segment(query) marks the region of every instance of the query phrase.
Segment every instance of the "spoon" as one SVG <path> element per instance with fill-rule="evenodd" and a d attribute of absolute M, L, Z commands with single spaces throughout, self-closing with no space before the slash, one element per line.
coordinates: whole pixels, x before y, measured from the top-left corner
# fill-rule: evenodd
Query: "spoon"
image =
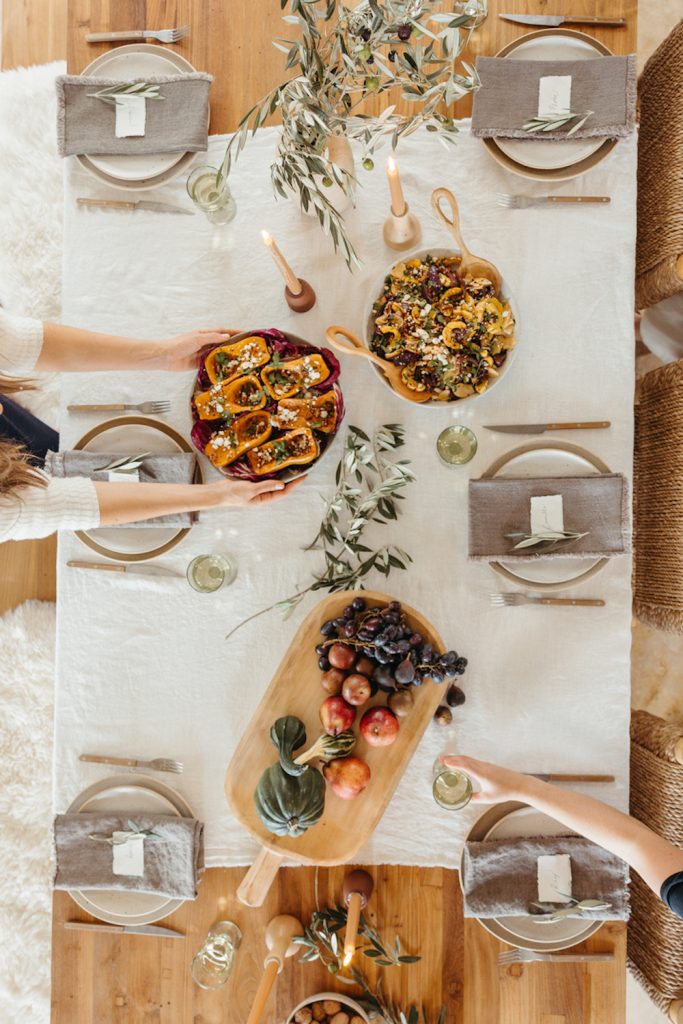
<path fill-rule="evenodd" d="M 457 243 L 461 256 L 460 273 L 488 279 L 494 286 L 496 293 L 500 293 L 502 282 L 500 273 L 492 263 L 470 252 L 463 240 L 460 230 L 460 222 L 458 206 L 454 195 L 447 188 L 438 188 L 433 191 L 431 199 L 433 209 L 441 222 L 449 231 Z M 452 212 L 450 217 L 443 211 L 441 204 L 443 198 Z"/>
<path fill-rule="evenodd" d="M 338 325 L 332 325 L 327 328 L 326 335 L 327 342 L 334 348 L 343 353 L 365 358 L 372 362 L 379 367 L 393 389 L 402 397 L 414 403 L 424 403 L 430 399 L 429 393 L 414 391 L 405 384 L 401 376 L 401 368 L 395 366 L 389 361 L 381 358 L 367 349 L 361 339 L 345 327 Z M 339 340 L 339 336 L 343 337 L 346 341 Z"/>

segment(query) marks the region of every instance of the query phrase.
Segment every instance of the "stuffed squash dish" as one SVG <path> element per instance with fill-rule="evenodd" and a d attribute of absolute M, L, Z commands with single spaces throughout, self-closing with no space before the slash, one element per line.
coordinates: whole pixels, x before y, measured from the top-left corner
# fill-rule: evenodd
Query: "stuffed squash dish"
<path fill-rule="evenodd" d="M 274 329 L 253 332 L 226 345 L 202 352 L 192 399 L 192 442 L 221 472 L 237 478 L 255 480 L 299 475 L 319 459 L 331 442 L 342 420 L 344 409 L 341 390 L 338 385 L 339 363 L 330 350 L 317 348 Z"/>

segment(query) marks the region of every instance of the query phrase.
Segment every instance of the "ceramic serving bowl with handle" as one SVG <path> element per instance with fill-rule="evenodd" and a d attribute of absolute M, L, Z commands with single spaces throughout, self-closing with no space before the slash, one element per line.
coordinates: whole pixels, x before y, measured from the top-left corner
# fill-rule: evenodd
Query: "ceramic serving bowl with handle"
<path fill-rule="evenodd" d="M 369 1024 L 369 1018 L 366 1012 L 355 1000 L 344 994 L 336 992 L 324 992 L 310 996 L 298 1004 L 291 1012 L 285 1024 L 295 1024 L 295 1016 L 302 1008 L 311 1007 L 313 1003 L 329 1000 L 335 1001 L 341 1004 L 343 1012 L 347 1012 L 350 1019 L 357 1015 L 365 1024 Z M 311 1024 L 317 1024 L 314 1019 Z"/>
<path fill-rule="evenodd" d="M 424 259 L 428 254 L 437 257 L 456 257 L 461 255 L 457 248 L 444 248 L 436 246 L 429 246 L 407 253 L 400 259 L 395 259 L 373 282 L 368 297 L 364 319 L 364 344 L 369 352 L 374 330 L 373 306 L 383 290 L 385 279 L 397 265 L 415 259 Z M 508 351 L 507 359 L 498 370 L 498 377 L 493 379 L 486 391 L 450 401 L 443 401 L 431 398 L 421 402 L 424 406 L 434 408 L 444 408 L 470 400 L 484 397 L 500 382 L 507 373 L 516 353 L 517 344 Z M 515 335 L 518 336 L 519 322 L 516 306 L 510 295 L 506 281 L 502 277 L 500 296 L 509 303 L 515 322 Z M 373 369 L 384 385 L 404 399 L 407 397 L 395 389 L 377 364 L 373 364 Z"/>

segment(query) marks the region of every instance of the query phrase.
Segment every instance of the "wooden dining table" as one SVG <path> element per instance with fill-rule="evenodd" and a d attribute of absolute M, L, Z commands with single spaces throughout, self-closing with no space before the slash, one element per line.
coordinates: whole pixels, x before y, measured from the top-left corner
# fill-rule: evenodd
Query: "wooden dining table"
<path fill-rule="evenodd" d="M 186 933 L 185 942 L 66 931 L 64 920 L 90 920 L 65 893 L 54 894 L 52 1016 L 53 1024 L 85 1024 L 94 1020 L 126 1024 L 152 1020 L 164 1024 L 236 1024 L 245 1019 L 257 984 L 262 959 L 265 924 L 276 912 L 300 913 L 304 921 L 317 904 L 325 906 L 338 900 L 343 869 L 291 868 L 281 872 L 264 908 L 248 910 L 236 902 L 235 891 L 244 872 L 240 867 L 207 871 L 197 902 L 185 905 L 163 924 Z M 457 872 L 443 868 L 389 867 L 371 867 L 376 876 L 375 924 L 389 938 L 398 932 L 407 950 L 421 954 L 421 963 L 386 972 L 386 991 L 395 999 L 425 1005 L 425 1024 L 435 1024 L 442 1004 L 449 1024 L 624 1024 L 626 925 L 612 921 L 574 952 L 612 952 L 614 959 L 606 963 L 498 965 L 497 956 L 506 947 L 474 921 L 464 921 Z M 232 131 L 245 111 L 281 79 L 283 55 L 272 46 L 272 38 L 286 33 L 278 0 L 68 0 L 68 70 L 75 74 L 114 44 L 87 44 L 85 33 L 188 25 L 189 33 L 176 47 L 195 67 L 215 75 L 211 95 L 211 133 Z M 636 40 L 636 0 L 492 0 L 488 19 L 472 38 L 469 56 L 492 54 L 525 31 L 524 27 L 499 20 L 497 12 L 585 14 L 626 18 L 625 28 L 579 27 L 600 39 L 615 53 L 633 53 Z M 237 920 L 245 935 L 235 979 L 219 993 L 205 992 L 192 984 L 188 964 L 212 920 L 225 916 Z M 320 964 L 299 966 L 289 962 L 280 978 L 266 1021 L 284 1021 L 290 1008 L 311 992 L 338 987 Z M 470 113 L 470 97 L 455 105 L 454 116 L 463 117 Z"/>

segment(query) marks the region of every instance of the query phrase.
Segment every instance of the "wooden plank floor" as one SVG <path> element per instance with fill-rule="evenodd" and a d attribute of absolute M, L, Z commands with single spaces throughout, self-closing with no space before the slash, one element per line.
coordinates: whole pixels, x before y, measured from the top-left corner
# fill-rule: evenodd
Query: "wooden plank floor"
<path fill-rule="evenodd" d="M 245 1018 L 259 978 L 263 954 L 262 936 L 266 923 L 275 913 L 293 911 L 306 916 L 315 907 L 316 869 L 282 870 L 263 909 L 247 911 L 233 896 L 243 869 L 216 869 L 206 872 L 197 902 L 185 906 L 166 923 L 188 935 L 184 942 L 64 932 L 63 920 L 87 918 L 64 893 L 55 894 L 53 926 L 53 1024 L 237 1024 Z M 421 963 L 386 972 L 387 989 L 397 1000 L 422 1002 L 430 1012 L 445 1004 L 448 1024 L 623 1024 L 625 991 L 625 925 L 607 924 L 584 948 L 589 951 L 614 950 L 615 962 L 590 966 L 537 964 L 499 969 L 496 956 L 503 947 L 475 922 L 464 922 L 457 873 L 440 869 L 371 867 L 378 886 L 372 909 L 378 926 L 385 936 L 399 931 L 408 949 L 421 951 Z M 213 101 L 212 130 L 228 130 L 245 108 L 280 78 L 280 57 L 269 42 L 281 29 L 277 0 L 231 0 L 70 0 L 69 61 L 76 71 L 98 52 L 82 44 L 84 30 L 189 22 L 195 41 L 201 20 L 209 15 L 216 27 L 203 55 L 187 54 L 231 85 Z M 63 58 L 67 51 L 67 0 L 4 0 L 2 7 L 2 67 L 7 68 Z M 30 597 L 54 599 L 54 537 L 44 541 L 0 544 L 0 614 Z M 245 935 L 232 979 L 222 991 L 207 994 L 191 983 L 188 963 L 212 921 L 223 915 L 238 921 Z M 266 1020 L 281 1022 L 297 1001 L 330 985 L 330 976 L 318 965 L 296 965 L 289 961 L 272 998 Z M 609 5 L 588 0 L 573 0 L 572 11 L 628 16 L 629 29 L 597 32 L 617 53 L 635 50 L 635 0 L 610 0 Z M 337 898 L 344 868 L 318 871 L 318 895 L 321 907 Z M 480 35 L 480 47 L 490 53 L 521 31 L 489 17 L 487 41 Z M 543 1 L 505 0 L 509 10 L 546 10 Z"/>

